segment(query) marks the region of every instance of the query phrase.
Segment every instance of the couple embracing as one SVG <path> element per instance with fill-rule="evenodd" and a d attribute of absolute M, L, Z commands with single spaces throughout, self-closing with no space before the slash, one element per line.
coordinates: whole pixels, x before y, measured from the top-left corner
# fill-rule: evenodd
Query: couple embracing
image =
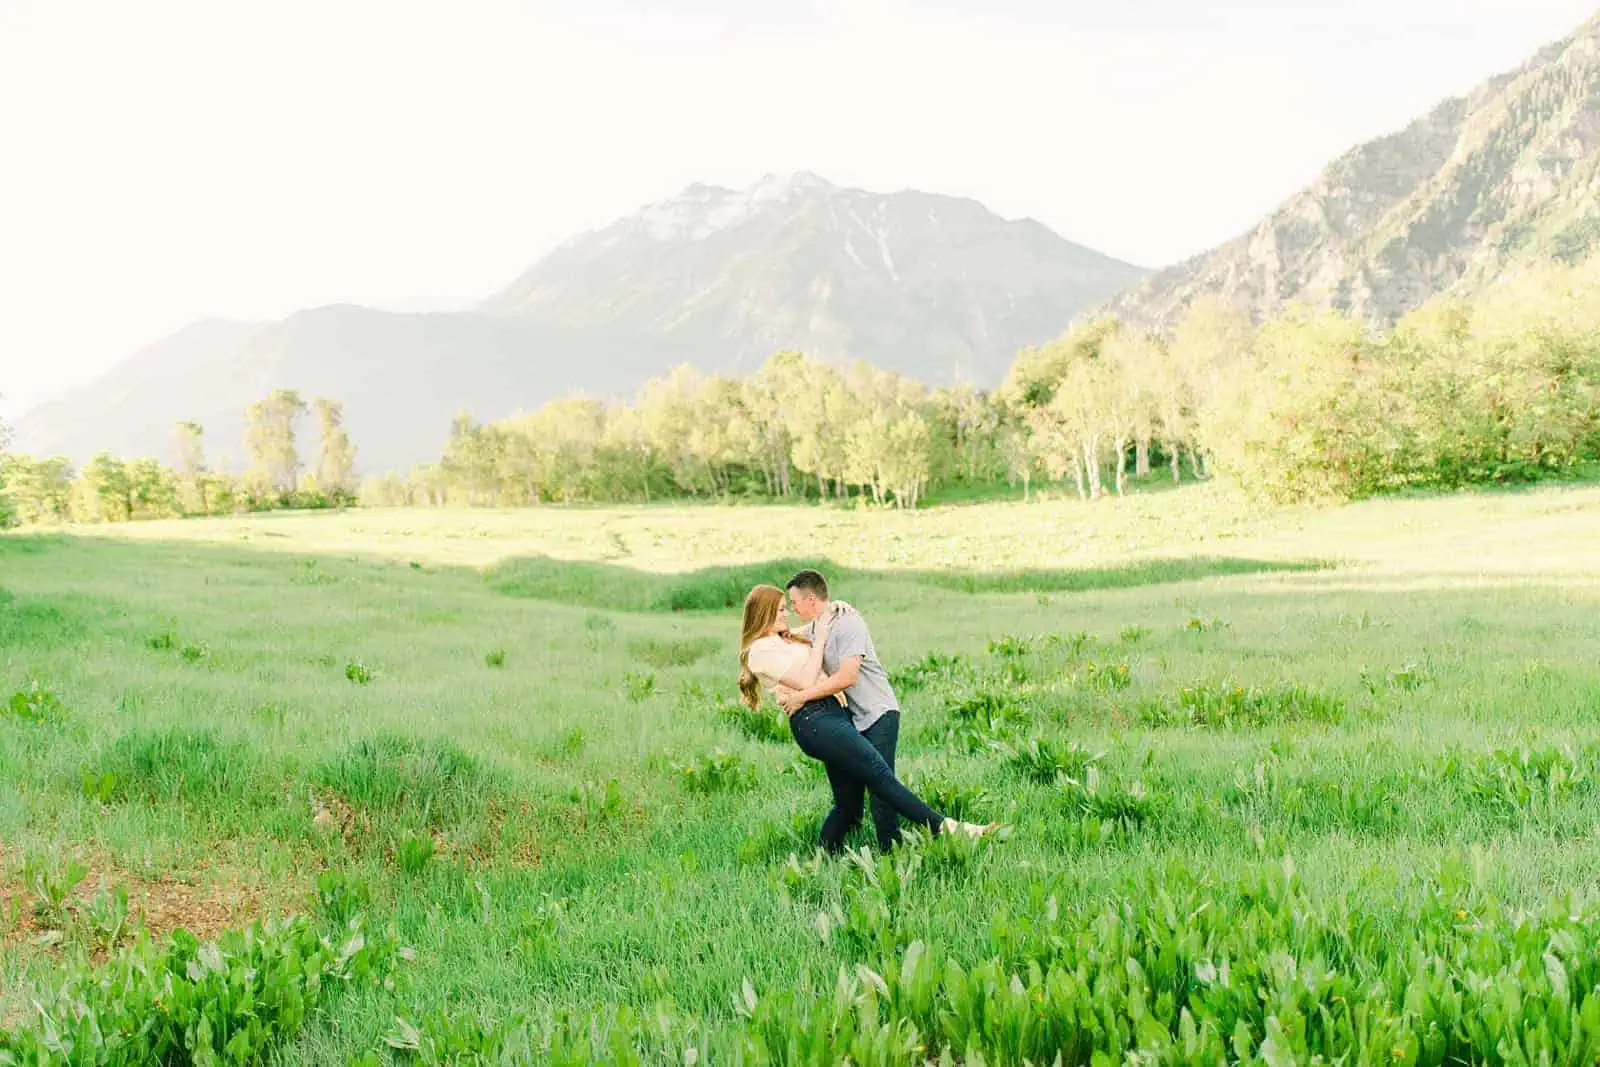
<path fill-rule="evenodd" d="M 824 764 L 835 801 L 820 831 L 821 846 L 832 854 L 842 850 L 845 836 L 862 820 L 865 794 L 871 793 L 871 812 L 880 850 L 888 851 L 899 841 L 901 817 L 933 834 L 956 832 L 978 837 L 996 828 L 946 818 L 919 798 L 895 777 L 894 762 L 900 724 L 899 705 L 861 614 L 844 602 L 830 600 L 825 578 L 814 570 L 802 570 L 789 579 L 785 590 L 758 584 L 746 597 L 740 646 L 740 692 L 747 706 L 759 710 L 763 688 L 788 715 L 792 734 L 803 752 Z M 799 634 L 789 630 L 785 595 L 795 615 L 807 624 Z"/>

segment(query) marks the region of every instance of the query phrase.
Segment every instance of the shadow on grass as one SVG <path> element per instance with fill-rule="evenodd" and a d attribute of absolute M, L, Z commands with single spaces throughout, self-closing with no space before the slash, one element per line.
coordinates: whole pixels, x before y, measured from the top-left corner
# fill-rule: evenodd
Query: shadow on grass
<path fill-rule="evenodd" d="M 1001 502 L 1024 504 L 1031 500 L 1081 500 L 1070 482 L 1053 482 L 1038 480 L 1027 491 L 1020 483 L 1012 485 L 1005 482 L 955 483 L 931 490 L 919 501 L 918 510 L 941 507 L 952 507 Z M 1157 467 L 1150 475 L 1140 478 L 1129 477 L 1127 497 L 1135 497 L 1185 492 L 1204 483 L 1193 479 L 1187 466 L 1180 482 L 1174 482 L 1165 467 Z"/>
<path fill-rule="evenodd" d="M 847 568 L 826 559 L 781 558 L 754 564 L 706 568 L 679 575 L 656 574 L 607 563 L 562 561 L 541 556 L 506 560 L 486 572 L 492 588 L 505 595 L 631 612 L 676 612 L 723 611 L 740 606 L 753 585 L 764 583 L 782 586 L 793 572 L 809 567 L 822 571 L 838 589 L 859 583 L 905 584 L 969 594 L 1066 593 L 1128 588 L 1250 574 L 1318 571 L 1336 566 L 1327 560 L 1272 560 L 1205 556 L 1147 560 L 1096 568 L 995 571 L 890 571 Z"/>

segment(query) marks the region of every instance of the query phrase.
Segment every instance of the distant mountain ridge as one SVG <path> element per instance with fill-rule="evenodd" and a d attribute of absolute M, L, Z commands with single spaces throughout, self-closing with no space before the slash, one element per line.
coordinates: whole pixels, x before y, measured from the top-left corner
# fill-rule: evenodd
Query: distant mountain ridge
<path fill-rule="evenodd" d="M 454 413 L 464 409 L 481 418 L 498 418 L 577 389 L 601 396 L 629 396 L 644 381 L 686 361 L 709 373 L 747 373 L 778 349 L 793 348 L 832 362 L 862 360 L 934 383 L 968 380 L 982 386 L 998 383 L 1018 349 L 1059 335 L 1072 319 L 1143 275 L 1144 271 L 1068 241 L 1033 220 L 1002 220 L 975 201 L 908 191 L 885 195 L 843 188 L 806 172 L 766 178 L 743 191 L 699 184 L 556 249 L 478 307 L 422 315 L 338 305 L 299 312 L 275 324 L 199 323 L 142 350 L 98 381 L 27 413 L 18 425 L 19 448 L 84 460 L 101 448 L 127 455 L 171 456 L 173 422 L 192 418 L 205 425 L 210 450 L 242 460 L 243 412 L 274 387 L 341 400 L 364 471 L 396 469 L 438 457 Z"/>
<path fill-rule="evenodd" d="M 1147 277 L 1099 309 L 1142 324 L 1167 327 L 1197 296 L 1215 295 L 1246 308 L 1260 319 L 1295 301 L 1340 308 L 1376 325 L 1389 325 L 1437 293 L 1471 294 L 1522 263 L 1543 258 L 1576 260 L 1600 248 L 1600 15 L 1568 38 L 1544 49 L 1520 69 L 1491 79 L 1466 97 L 1446 101 L 1404 130 L 1359 147 L 1332 163 L 1316 181 L 1235 241 Z"/>
<path fill-rule="evenodd" d="M 1018 348 L 1050 338 L 1064 328 L 1063 308 L 1087 308 L 1145 273 L 1140 269 L 1064 240 L 1035 220 L 1003 221 L 975 201 L 911 192 L 882 195 L 834 186 L 803 171 L 786 177 L 770 176 L 742 191 L 701 184 L 554 251 L 483 306 L 487 311 L 557 326 L 623 328 L 715 353 L 706 369 L 728 372 L 751 369 L 778 347 L 797 347 L 824 360 L 866 359 L 876 365 L 935 381 L 967 376 L 986 385 L 999 380 Z"/>

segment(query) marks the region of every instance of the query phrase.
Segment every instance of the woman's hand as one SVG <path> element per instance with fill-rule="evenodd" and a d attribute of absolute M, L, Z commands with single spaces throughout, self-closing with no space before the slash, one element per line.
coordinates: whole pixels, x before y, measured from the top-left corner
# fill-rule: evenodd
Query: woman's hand
<path fill-rule="evenodd" d="M 834 621 L 838 615 L 838 611 L 830 605 L 830 608 L 818 617 L 813 624 L 813 644 L 819 647 L 825 643 Z"/>
<path fill-rule="evenodd" d="M 800 691 L 787 686 L 780 684 L 777 691 L 776 698 L 780 707 L 787 715 L 791 716 L 805 704 Z"/>

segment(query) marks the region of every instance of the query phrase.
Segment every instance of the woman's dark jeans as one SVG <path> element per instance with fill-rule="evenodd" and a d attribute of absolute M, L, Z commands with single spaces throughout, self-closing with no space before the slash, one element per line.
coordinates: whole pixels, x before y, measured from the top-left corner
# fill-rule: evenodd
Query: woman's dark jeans
<path fill-rule="evenodd" d="M 823 824 L 820 843 L 830 852 L 841 851 L 846 834 L 860 822 L 864 807 L 864 792 L 871 791 L 875 806 L 880 799 L 895 814 L 938 834 L 945 818 L 928 806 L 899 781 L 881 753 L 855 727 L 848 711 L 831 698 L 808 703 L 790 717 L 791 732 L 802 751 L 825 764 L 835 803 Z M 881 850 L 890 850 L 898 837 L 898 827 L 889 819 L 875 819 Z"/>

